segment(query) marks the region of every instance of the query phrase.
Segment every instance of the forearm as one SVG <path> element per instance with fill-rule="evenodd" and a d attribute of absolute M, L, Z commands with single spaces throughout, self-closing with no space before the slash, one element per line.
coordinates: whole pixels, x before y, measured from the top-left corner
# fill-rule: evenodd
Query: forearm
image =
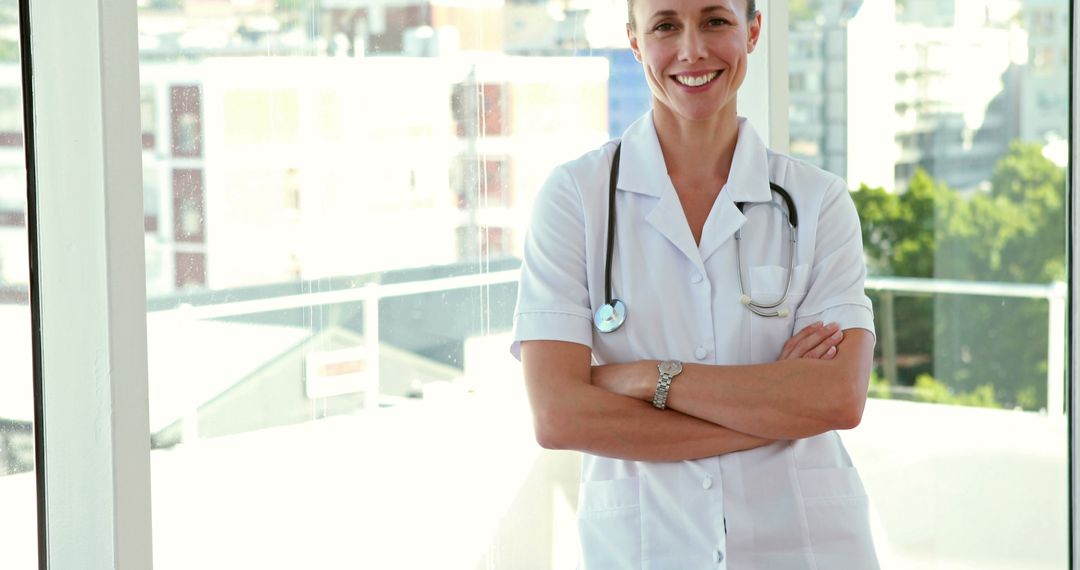
<path fill-rule="evenodd" d="M 869 332 L 860 329 L 851 331 L 839 346 L 835 358 L 831 360 L 808 358 L 784 359 L 774 363 L 741 366 L 686 364 L 673 382 L 666 406 L 685 414 L 744 433 L 771 439 L 795 439 L 809 437 L 835 429 L 847 429 L 859 424 L 865 401 L 875 339 Z M 651 400 L 655 391 L 657 376 L 656 361 L 642 361 L 634 363 L 599 367 L 593 373 L 593 382 L 613 392 L 647 401 Z"/>
<path fill-rule="evenodd" d="M 688 415 L 762 437 L 796 439 L 814 436 L 828 431 L 853 427 L 859 420 L 854 418 L 859 396 L 857 386 L 844 378 L 842 372 L 832 363 L 814 360 L 791 360 L 757 365 L 733 366 L 686 365 L 669 395 L 668 407 Z"/>
<path fill-rule="evenodd" d="M 563 404 L 536 414 L 536 430 L 542 445 L 549 448 L 572 449 L 597 455 L 629 460 L 652 461 L 677 461 L 709 457 L 763 446 L 774 440 L 749 435 L 672 410 L 659 411 L 649 403 L 612 393 L 590 385 L 582 385 L 567 396 Z"/>

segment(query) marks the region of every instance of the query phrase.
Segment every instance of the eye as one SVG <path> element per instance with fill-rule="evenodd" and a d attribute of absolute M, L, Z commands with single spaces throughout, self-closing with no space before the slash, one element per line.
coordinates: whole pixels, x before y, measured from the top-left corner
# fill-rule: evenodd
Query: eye
<path fill-rule="evenodd" d="M 676 29 L 672 23 L 666 22 L 661 22 L 652 29 L 657 32 L 665 32 L 672 31 Z"/>
<path fill-rule="evenodd" d="M 708 20 L 707 24 L 708 26 L 717 27 L 729 25 L 730 23 L 729 21 L 723 18 L 713 18 Z"/>

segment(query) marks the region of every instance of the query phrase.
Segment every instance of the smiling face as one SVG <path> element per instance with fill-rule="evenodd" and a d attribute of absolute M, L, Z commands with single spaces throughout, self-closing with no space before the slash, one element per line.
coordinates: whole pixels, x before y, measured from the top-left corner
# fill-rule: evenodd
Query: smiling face
<path fill-rule="evenodd" d="M 642 62 L 647 81 L 654 98 L 654 113 L 669 114 L 688 120 L 695 121 L 728 116 L 734 117 L 737 92 L 745 77 L 748 54 L 752 52 L 760 35 L 761 17 L 756 11 L 749 19 L 747 0 L 632 0 L 632 17 L 627 29 L 631 47 L 637 59 Z"/>

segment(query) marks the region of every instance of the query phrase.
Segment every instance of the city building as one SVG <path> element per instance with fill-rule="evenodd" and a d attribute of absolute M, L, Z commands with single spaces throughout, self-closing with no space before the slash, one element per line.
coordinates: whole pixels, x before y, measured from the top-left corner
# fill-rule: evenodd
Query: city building
<path fill-rule="evenodd" d="M 985 186 L 999 157 L 1006 151 L 1010 142 L 1019 137 L 1030 141 L 1040 129 L 1033 113 L 1020 112 L 1037 99 L 1038 84 L 1024 80 L 1032 68 L 1026 57 L 1029 34 L 1015 22 L 1016 4 L 1008 2 L 945 3 L 912 1 L 902 3 L 823 0 L 813 5 L 814 19 L 792 22 L 789 60 L 791 153 L 846 178 L 853 188 L 865 184 L 903 192 L 917 168 L 958 189 L 973 189 Z M 1045 84 L 1044 103 L 1065 83 L 1059 76 Z M 1045 11 L 1032 18 L 1050 18 Z"/>
<path fill-rule="evenodd" d="M 1026 41 L 1024 31 L 1007 25 L 958 25 L 946 28 L 924 26 L 919 24 L 903 24 L 900 29 L 896 72 L 896 143 L 899 153 L 896 159 L 896 189 L 902 191 L 919 167 L 954 189 L 967 190 L 983 187 L 988 183 L 997 162 L 1019 135 L 1018 104 L 1018 66 L 1023 64 L 1021 49 Z"/>
<path fill-rule="evenodd" d="M 605 141 L 608 135 L 608 63 L 602 58 L 527 58 L 487 55 L 462 58 L 456 66 L 430 58 L 400 57 L 358 58 L 209 59 L 200 64 L 143 64 L 144 173 L 148 291 L 152 295 L 190 287 L 226 288 L 296 279 L 358 274 L 511 254 L 519 249 L 525 212 L 551 167 Z M 392 239 L 397 247 L 352 255 L 361 245 Z M 372 89 L 366 78 L 375 76 L 402 88 L 393 90 Z"/>
<path fill-rule="evenodd" d="M 1020 13 L 1023 28 L 1028 31 L 1028 63 L 1023 69 L 1020 91 L 1020 135 L 1023 140 L 1034 141 L 1065 148 L 1067 154 L 1069 94 L 1065 86 L 1069 85 L 1069 54 L 1070 3 L 1065 0 L 1024 0 Z"/>
<path fill-rule="evenodd" d="M 256 301 L 281 294 L 353 289 L 374 282 L 431 279 L 515 269 L 531 202 L 553 166 L 607 141 L 609 61 L 603 57 L 528 57 L 464 50 L 440 59 L 407 55 L 410 35 L 402 31 L 399 55 L 353 54 L 365 57 L 242 57 L 288 44 L 280 33 L 202 35 L 203 43 L 187 49 L 188 29 L 151 41 L 140 69 L 146 282 L 152 312 L 236 300 Z M 305 393 L 309 378 L 301 363 L 308 354 L 351 350 L 368 343 L 362 312 L 353 302 L 305 316 L 293 311 L 225 322 L 208 321 L 182 334 L 152 332 L 151 347 L 164 342 L 183 361 L 185 347 L 210 341 L 225 351 L 207 360 L 197 382 L 186 382 L 150 359 L 155 443 L 168 446 L 192 435 L 212 436 L 352 411 L 372 400 L 350 392 L 330 396 Z M 414 322 L 410 330 L 383 330 L 380 339 L 380 398 L 423 397 L 427 382 L 452 383 L 464 369 L 466 345 L 507 331 L 515 293 L 510 284 L 497 284 L 381 301 L 382 322 Z M 0 303 L 14 311 L 27 311 L 28 258 L 19 66 L 0 64 Z M 29 467 L 29 393 L 0 410 L 5 436 L 0 468 L 18 471 Z M 257 354 L 245 356 L 229 348 L 228 338 L 256 338 Z M 459 313 L 481 296 L 489 309 L 482 319 Z M 163 29 L 186 17 L 163 10 L 150 20 Z M 246 407 L 264 396 L 282 404 L 261 415 Z M 213 22 L 207 14 L 228 4 L 208 2 L 193 23 Z M 8 320 L 5 329 L 26 344 L 25 327 Z M 259 417 L 256 423 L 239 427 L 230 417 Z M 394 40 L 368 37 L 365 45 L 390 45 Z M 29 360 L 13 374 L 29 379 Z M 233 13 L 229 21 L 254 23 Z M 157 408 L 183 404 L 166 414 Z"/>
<path fill-rule="evenodd" d="M 814 7 L 815 19 L 791 22 L 789 40 L 789 125 L 791 154 L 845 178 L 853 188 L 863 184 L 892 187 L 895 157 L 895 125 L 887 119 L 893 116 L 893 76 L 890 67 L 895 49 L 895 5 L 893 1 L 872 2 L 827 0 Z"/>

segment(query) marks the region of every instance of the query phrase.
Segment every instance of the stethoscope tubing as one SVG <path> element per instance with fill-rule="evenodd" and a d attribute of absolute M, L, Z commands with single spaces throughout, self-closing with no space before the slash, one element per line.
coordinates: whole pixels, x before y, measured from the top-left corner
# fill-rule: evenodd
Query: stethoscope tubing
<path fill-rule="evenodd" d="M 609 175 L 609 198 L 607 224 L 607 237 L 605 263 L 605 302 L 594 314 L 594 324 L 601 333 L 613 332 L 621 327 L 626 318 L 626 307 L 624 302 L 613 297 L 611 275 L 615 241 L 616 199 L 621 149 L 621 142 L 616 145 Z M 741 228 L 735 232 L 737 265 L 740 288 L 740 302 L 755 314 L 764 317 L 786 317 L 789 313 L 787 308 L 779 308 L 787 299 L 794 273 L 795 249 L 797 242 L 798 215 L 794 202 L 790 195 L 782 186 L 770 181 L 770 189 L 781 197 L 787 210 L 785 216 L 790 232 L 790 245 L 788 259 L 788 276 L 784 291 L 778 300 L 772 303 L 755 302 L 747 293 L 741 256 Z M 745 215 L 746 202 L 735 202 L 739 211 Z M 778 208 L 774 202 L 769 203 Z"/>
<path fill-rule="evenodd" d="M 607 241 L 605 267 L 605 303 L 611 304 L 612 300 L 612 285 L 610 277 L 613 263 L 613 246 L 615 237 L 616 207 L 616 198 L 618 178 L 618 169 L 620 161 L 621 149 L 621 143 L 616 146 L 612 162 L 611 171 L 609 178 L 609 196 L 607 230 Z"/>
<path fill-rule="evenodd" d="M 788 313 L 787 309 L 768 311 L 781 306 L 787 300 L 794 272 L 795 250 L 797 243 L 797 226 L 798 222 L 797 213 L 793 200 L 785 189 L 776 183 L 770 182 L 770 187 L 772 191 L 781 196 L 787 209 L 786 218 L 788 222 L 790 240 L 788 260 L 788 278 L 783 292 L 775 303 L 765 303 L 753 300 L 745 293 L 746 289 L 741 253 L 741 228 L 735 232 L 736 246 L 736 256 L 741 295 L 740 302 L 746 306 L 753 313 L 763 317 L 786 317 Z M 735 204 L 744 215 L 746 202 L 739 202 Z M 776 207 L 775 202 L 768 202 L 771 206 Z"/>

